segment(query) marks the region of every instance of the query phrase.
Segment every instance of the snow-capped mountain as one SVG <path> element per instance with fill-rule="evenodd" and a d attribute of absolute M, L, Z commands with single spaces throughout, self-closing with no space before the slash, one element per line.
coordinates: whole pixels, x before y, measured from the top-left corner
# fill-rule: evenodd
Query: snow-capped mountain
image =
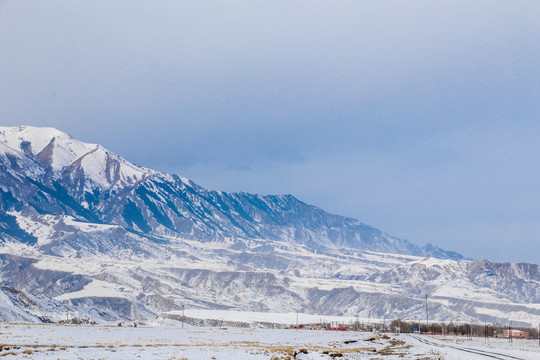
<path fill-rule="evenodd" d="M 56 129 L 24 127 L 0 127 L 0 280 L 2 285 L 31 297 L 41 297 L 101 320 L 147 318 L 185 306 L 211 308 L 285 312 L 290 311 L 410 319 L 423 318 L 424 294 L 429 293 L 433 318 L 504 322 L 511 315 L 514 322 L 531 323 L 540 319 L 540 277 L 537 264 L 506 264 L 464 260 L 460 254 L 443 250 L 431 245 L 421 247 L 386 234 L 357 220 L 327 213 L 290 195 L 268 196 L 207 190 L 184 178 L 137 166 L 98 145 L 81 142 Z M 0 308 L 12 310 L 21 301 Z M 41 319 L 31 314 L 27 319 Z"/>
<path fill-rule="evenodd" d="M 241 193 L 228 193 L 206 190 L 186 179 L 137 166 L 98 145 L 81 142 L 56 129 L 27 127 L 0 127 L 0 166 L 5 174 L 0 180 L 1 209 L 10 214 L 17 213 L 18 223 L 25 222 L 22 218 L 35 218 L 39 215 L 71 216 L 78 221 L 114 225 L 145 235 L 187 238 L 209 241 L 231 238 L 280 240 L 308 245 L 312 248 L 348 248 L 446 258 L 462 259 L 459 254 L 442 250 L 431 245 L 421 248 L 407 241 L 393 237 L 353 219 L 327 213 L 316 207 L 305 204 L 291 195 L 265 196 Z M 25 231 L 12 222 L 5 234 L 15 237 Z"/>

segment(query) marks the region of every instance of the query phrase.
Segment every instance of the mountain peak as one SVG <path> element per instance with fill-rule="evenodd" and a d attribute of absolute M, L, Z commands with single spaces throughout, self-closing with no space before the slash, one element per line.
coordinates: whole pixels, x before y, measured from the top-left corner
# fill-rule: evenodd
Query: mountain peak
<path fill-rule="evenodd" d="M 30 142 L 32 146 L 32 154 L 36 155 L 44 149 L 51 141 L 53 139 L 65 140 L 72 139 L 70 135 L 55 128 L 49 127 L 19 126 L 11 127 L 0 126 L 0 141 L 17 150 L 24 150 Z"/>
<path fill-rule="evenodd" d="M 102 190 L 115 186 L 120 186 L 133 183 L 154 172 L 150 170 L 133 164 L 97 144 L 86 143 L 73 138 L 66 133 L 54 128 L 46 127 L 19 126 L 15 127 L 0 127 L 0 142 L 6 145 L 14 151 L 22 152 L 28 157 L 36 161 L 44 170 L 52 173 L 52 178 L 56 180 L 60 178 L 70 178 L 74 184 L 84 183 L 84 191 L 92 192 L 96 188 Z"/>
<path fill-rule="evenodd" d="M 78 140 L 73 139 L 70 135 L 54 128 L 45 127 L 19 126 L 17 127 L 0 127 L 0 141 L 14 149 L 21 151 L 27 156 L 35 158 L 45 167 L 57 171 L 68 165 L 76 159 L 91 150 L 91 148 L 97 146 L 94 144 L 88 144 Z"/>

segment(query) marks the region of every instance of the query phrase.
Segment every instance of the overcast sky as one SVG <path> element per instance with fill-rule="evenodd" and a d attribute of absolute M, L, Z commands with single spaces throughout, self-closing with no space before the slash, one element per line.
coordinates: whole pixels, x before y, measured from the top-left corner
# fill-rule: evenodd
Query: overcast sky
<path fill-rule="evenodd" d="M 474 258 L 540 263 L 540 1 L 432 1 L 80 1 L 44 1 L 0 0 L 0 124 L 54 126 L 84 141 L 99 143 L 137 164 L 183 175 L 210 189 L 268 194 L 290 194 L 333 213 L 353 217 L 391 234 L 421 245 L 429 242 Z"/>

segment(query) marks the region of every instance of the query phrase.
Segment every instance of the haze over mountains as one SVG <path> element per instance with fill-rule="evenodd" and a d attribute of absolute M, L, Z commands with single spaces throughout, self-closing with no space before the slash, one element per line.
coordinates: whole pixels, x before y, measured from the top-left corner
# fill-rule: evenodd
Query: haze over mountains
<path fill-rule="evenodd" d="M 483 321 L 504 322 L 511 318 L 524 324 L 531 324 L 540 318 L 540 277 L 538 265 L 465 260 L 462 255 L 430 245 L 422 247 L 384 233 L 357 220 L 331 214 L 288 195 L 268 196 L 207 190 L 180 176 L 162 173 L 135 165 L 99 145 L 80 142 L 55 128 L 0 127 L 0 277 L 3 287 L 0 296 L 0 319 L 16 320 L 55 321 L 66 306 L 100 321 L 154 317 L 163 312 L 178 310 L 181 306 L 262 311 L 301 311 L 323 314 L 339 314 L 394 318 L 422 319 L 424 295 L 429 294 L 432 312 L 430 318 L 444 320 L 474 318 Z"/>

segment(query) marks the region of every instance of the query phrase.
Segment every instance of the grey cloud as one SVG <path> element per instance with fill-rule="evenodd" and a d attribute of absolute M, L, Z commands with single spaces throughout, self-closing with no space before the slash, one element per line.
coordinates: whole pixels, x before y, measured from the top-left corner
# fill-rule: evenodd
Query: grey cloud
<path fill-rule="evenodd" d="M 526 194 L 536 199 L 538 188 L 532 179 L 537 176 L 536 125 L 540 116 L 540 56 L 538 16 L 540 5 L 537 1 L 440 1 L 364 1 L 279 1 L 263 2 L 241 1 L 0 1 L 0 115 L 4 125 L 24 124 L 57 127 L 85 141 L 99 143 L 141 165 L 180 173 L 210 187 L 254 192 L 295 193 L 304 200 L 359 219 L 415 241 L 432 241 L 445 248 L 451 235 L 430 236 L 453 226 L 463 239 L 474 218 L 488 227 L 506 217 L 539 216 L 538 209 Z M 522 233 L 531 238 L 538 223 L 527 219 Z M 510 230 L 501 232 L 501 239 L 510 239 Z M 496 208 L 508 208 L 513 212 L 496 212 Z"/>

